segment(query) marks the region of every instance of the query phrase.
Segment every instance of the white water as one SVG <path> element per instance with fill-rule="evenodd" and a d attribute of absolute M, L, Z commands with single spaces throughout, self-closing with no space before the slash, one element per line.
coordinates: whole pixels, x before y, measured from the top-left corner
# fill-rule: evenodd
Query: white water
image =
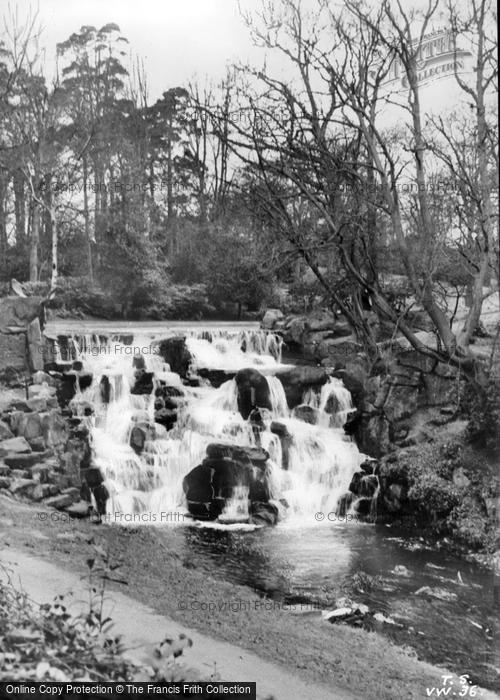
<path fill-rule="evenodd" d="M 252 428 L 238 413 L 236 383 L 231 379 L 215 389 L 207 385 L 195 388 L 183 386 L 185 404 L 179 411 L 179 420 L 170 433 L 154 422 L 154 396 L 132 395 L 130 389 L 135 378 L 130 348 L 114 340 L 104 343 L 95 337 L 75 340 L 75 354 L 94 375 L 92 386 L 74 399 L 74 403 L 90 401 L 95 409 L 95 415 L 89 420 L 94 462 L 101 469 L 110 495 L 107 512 L 111 517 L 116 513 L 151 515 L 155 512 L 162 523 L 169 520 L 160 513 L 186 512 L 182 483 L 183 477 L 203 460 L 209 442 L 223 442 L 248 446 L 256 444 Z M 281 343 L 271 334 L 253 331 L 246 335 L 240 331 L 207 338 L 194 333 L 187 340 L 188 348 L 194 356 L 193 369 L 204 367 L 235 370 L 253 366 L 267 375 L 273 409 L 265 415 L 265 428 L 261 435 L 261 444 L 270 454 L 268 473 L 272 496 L 285 518 L 313 518 L 315 513 L 335 511 L 363 457 L 341 428 L 352 406 L 350 394 L 339 380 L 332 379 L 317 392 L 307 390 L 302 402 L 316 411 L 316 422 L 312 424 L 301 421 L 289 411 L 283 386 L 274 373 L 280 366 Z M 170 385 L 182 387 L 182 382 L 156 354 L 150 352 L 143 355 L 147 370 Z M 220 520 L 245 520 L 248 516 L 246 496 L 243 489 L 236 489 Z M 285 425 L 292 439 L 288 452 L 288 470 L 284 470 L 281 441 L 269 430 L 272 419 Z M 150 438 L 139 456 L 129 445 L 130 433 L 136 423 L 149 427 Z M 111 388 L 109 405 L 102 403 L 99 384 L 103 374 L 109 378 Z M 152 339 L 134 337 L 133 347 L 149 347 Z"/>

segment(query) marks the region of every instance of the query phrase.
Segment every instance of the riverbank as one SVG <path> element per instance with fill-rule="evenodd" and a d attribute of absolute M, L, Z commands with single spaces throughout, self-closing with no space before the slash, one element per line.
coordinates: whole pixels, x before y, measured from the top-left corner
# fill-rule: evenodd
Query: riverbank
<path fill-rule="evenodd" d="M 382 699 L 426 697 L 426 688 L 440 687 L 442 670 L 417 660 L 393 645 L 377 633 L 341 626 L 333 627 L 322 621 L 318 611 L 289 611 L 278 605 L 265 605 L 261 597 L 247 588 L 222 581 L 197 570 L 192 562 L 181 559 L 167 537 L 160 537 L 158 529 L 150 527 L 130 528 L 105 525 L 97 526 L 85 521 L 54 520 L 50 517 L 54 511 L 13 501 L 2 496 L 0 500 L 3 552 L 21 550 L 72 575 L 83 575 L 86 570 L 85 562 L 94 544 L 101 545 L 120 565 L 120 577 L 127 581 L 127 586 L 111 585 L 111 598 L 124 591 L 133 599 L 181 625 L 243 649 L 271 662 L 290 674 L 296 674 L 305 682 L 313 682 L 344 690 L 347 697 Z M 172 542 L 180 531 L 172 528 Z M 214 609 L 207 610 L 208 603 L 215 603 Z M 154 645 L 161 640 L 150 639 Z M 482 697 L 497 697 L 493 693 Z"/>

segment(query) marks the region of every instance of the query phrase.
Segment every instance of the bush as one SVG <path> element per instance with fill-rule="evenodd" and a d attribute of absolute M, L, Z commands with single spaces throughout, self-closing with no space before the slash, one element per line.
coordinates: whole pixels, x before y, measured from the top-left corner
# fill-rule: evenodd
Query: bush
<path fill-rule="evenodd" d="M 115 318 L 119 316 L 119 310 L 114 303 L 101 289 L 94 285 L 85 277 L 59 277 L 56 293 L 53 299 L 49 302 L 48 306 L 55 311 L 57 315 L 82 317 L 86 315 L 104 318 Z"/>
<path fill-rule="evenodd" d="M 491 380 L 484 395 L 480 395 L 472 386 L 467 386 L 462 402 L 462 409 L 468 420 L 467 438 L 471 443 L 476 444 L 498 454 L 500 450 L 500 382 Z"/>

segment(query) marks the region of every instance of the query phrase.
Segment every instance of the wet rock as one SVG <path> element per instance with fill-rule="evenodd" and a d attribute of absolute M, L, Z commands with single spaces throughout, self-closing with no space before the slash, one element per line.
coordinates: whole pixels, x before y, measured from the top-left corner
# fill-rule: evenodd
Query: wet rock
<path fill-rule="evenodd" d="M 141 454 L 144 449 L 145 443 L 147 439 L 146 431 L 140 426 L 136 426 L 132 428 L 130 435 L 129 443 L 132 448 L 137 454 Z"/>
<path fill-rule="evenodd" d="M 288 431 L 286 425 L 278 421 L 272 421 L 270 427 L 270 431 L 278 436 L 280 440 L 282 455 L 282 468 L 287 471 L 289 467 L 289 451 L 293 441 L 293 436 Z"/>
<path fill-rule="evenodd" d="M 265 468 L 269 455 L 267 451 L 259 447 L 251 447 L 222 443 L 210 443 L 207 447 L 206 453 L 208 458 L 216 460 L 228 459 L 245 464 L 255 466 L 262 470 Z"/>
<path fill-rule="evenodd" d="M 0 476 L 0 489 L 9 489 L 11 484 L 11 479 L 7 477 L 3 476 Z"/>
<path fill-rule="evenodd" d="M 0 476 L 9 476 L 10 472 L 11 472 L 10 467 L 6 466 L 5 464 L 0 462 Z"/>
<path fill-rule="evenodd" d="M 159 352 L 161 356 L 170 366 L 170 370 L 183 378 L 187 377 L 189 368 L 192 361 L 192 357 L 187 348 L 185 337 L 178 336 L 162 340 L 159 344 Z"/>
<path fill-rule="evenodd" d="M 103 403 L 107 404 L 110 402 L 111 388 L 109 379 L 107 375 L 102 375 L 99 386 L 100 390 L 101 399 Z"/>
<path fill-rule="evenodd" d="M 280 380 L 283 385 L 289 408 L 294 408 L 302 403 L 304 394 L 309 388 L 321 386 L 327 382 L 329 376 L 325 368 L 305 366 L 297 366 L 281 370 L 276 373 L 276 377 Z"/>
<path fill-rule="evenodd" d="M 312 407 L 305 404 L 301 404 L 294 409 L 293 413 L 294 417 L 304 422 L 312 425 L 316 425 L 318 421 L 319 414 L 318 410 Z"/>
<path fill-rule="evenodd" d="M 231 379 L 235 377 L 236 371 L 220 369 L 202 368 L 198 368 L 197 373 L 201 378 L 209 381 L 211 386 L 215 388 L 219 388 L 222 384 Z M 188 377 L 188 381 L 191 381 L 191 377 Z"/>
<path fill-rule="evenodd" d="M 275 504 L 267 502 L 255 502 L 251 502 L 249 509 L 250 523 L 257 525 L 276 525 L 279 519 L 279 509 Z"/>
<path fill-rule="evenodd" d="M 213 470 L 206 465 L 199 465 L 193 469 L 184 477 L 182 486 L 188 502 L 205 504 L 211 501 L 215 498 L 214 488 L 212 484 Z"/>
<path fill-rule="evenodd" d="M 161 408 L 155 411 L 154 417 L 156 422 L 164 426 L 167 430 L 171 430 L 177 421 L 177 409 Z"/>
<path fill-rule="evenodd" d="M 148 372 L 139 369 L 135 373 L 135 381 L 134 386 L 130 389 L 131 394 L 140 395 L 144 394 L 149 395 L 153 392 L 154 384 L 154 372 Z"/>
<path fill-rule="evenodd" d="M 390 572 L 395 575 L 400 576 L 407 578 L 411 576 L 411 573 L 409 569 L 403 565 L 396 565 L 392 571 Z"/>
<path fill-rule="evenodd" d="M 238 409 L 242 417 L 246 420 L 255 406 L 261 408 L 272 409 L 269 386 L 266 377 L 257 370 L 251 368 L 239 370 L 236 374 L 235 378 L 238 394 Z"/>

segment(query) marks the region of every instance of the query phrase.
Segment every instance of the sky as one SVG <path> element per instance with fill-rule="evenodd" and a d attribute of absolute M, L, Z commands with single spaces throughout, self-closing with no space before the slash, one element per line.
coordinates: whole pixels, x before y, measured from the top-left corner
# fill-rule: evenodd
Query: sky
<path fill-rule="evenodd" d="M 240 16 L 237 0 L 38 0 L 0 0 L 2 19 L 8 11 L 9 6 L 17 9 L 20 18 L 38 9 L 38 20 L 43 30 L 40 45 L 46 47 L 47 67 L 54 65 L 56 44 L 66 39 L 83 25 L 101 26 L 111 22 L 118 24 L 123 35 L 128 39 L 131 52 L 142 58 L 148 79 L 150 97 L 156 99 L 165 90 L 175 85 L 184 83 L 195 76 L 202 80 L 206 74 L 214 78 L 223 76 L 226 64 L 236 59 L 245 60 L 257 57 L 258 51 L 252 44 L 249 32 Z M 245 0 L 245 5 L 257 7 L 260 0 Z"/>

